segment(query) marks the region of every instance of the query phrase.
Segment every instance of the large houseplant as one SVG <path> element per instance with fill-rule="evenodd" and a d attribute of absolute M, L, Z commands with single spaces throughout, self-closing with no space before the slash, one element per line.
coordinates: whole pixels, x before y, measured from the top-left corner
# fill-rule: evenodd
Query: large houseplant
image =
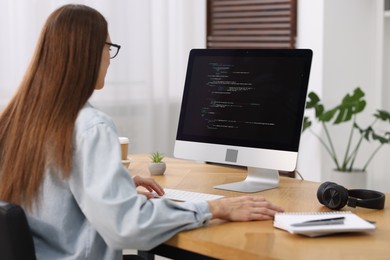
<path fill-rule="evenodd" d="M 388 131 L 381 134 L 374 130 L 374 126 L 380 121 L 390 123 L 390 116 L 389 112 L 382 110 L 377 110 L 373 117 L 373 121 L 365 128 L 361 127 L 357 122 L 357 115 L 363 112 L 366 106 L 366 102 L 364 98 L 365 94 L 358 86 L 352 93 L 344 96 L 340 104 L 331 109 L 327 110 L 317 94 L 311 91 L 308 96 L 308 100 L 306 104 L 306 110 L 314 110 L 314 118 L 322 125 L 324 132 L 324 138 L 313 131 L 311 131 L 319 140 L 329 154 L 335 165 L 335 170 L 343 172 L 349 172 L 357 170 L 366 171 L 367 167 L 382 146 L 390 143 L 390 132 Z M 351 128 L 349 134 L 346 139 L 346 145 L 344 154 L 342 158 L 337 157 L 334 145 L 334 137 L 332 137 L 328 128 L 330 124 L 338 125 L 336 124 L 349 123 Z M 374 151 L 370 154 L 360 168 L 355 168 L 356 159 L 364 141 L 375 141 L 379 143 Z M 303 132 L 307 129 L 311 130 L 312 120 L 306 115 L 304 119 Z M 357 133 L 357 138 L 353 136 Z"/>

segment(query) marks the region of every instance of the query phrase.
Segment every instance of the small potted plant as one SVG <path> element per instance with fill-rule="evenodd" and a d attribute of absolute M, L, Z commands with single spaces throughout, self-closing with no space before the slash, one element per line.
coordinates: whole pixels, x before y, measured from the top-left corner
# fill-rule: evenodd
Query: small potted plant
<path fill-rule="evenodd" d="M 163 175 L 166 169 L 166 165 L 165 162 L 161 161 L 164 159 L 164 155 L 161 153 L 157 151 L 152 153 L 151 153 L 150 157 L 151 161 L 148 166 L 149 172 L 150 170 L 151 175 Z"/>
<path fill-rule="evenodd" d="M 361 127 L 358 123 L 356 118 L 359 113 L 363 112 L 366 106 L 366 102 L 364 98 L 365 94 L 358 86 L 352 94 L 346 94 L 343 98 L 340 104 L 331 109 L 327 110 L 316 93 L 312 92 L 308 93 L 308 100 L 306 104 L 306 110 L 314 110 L 314 119 L 320 123 L 324 131 L 324 138 L 313 131 L 311 131 L 319 140 L 330 156 L 335 166 L 334 171 L 345 173 L 358 172 L 366 172 L 367 167 L 380 148 L 384 145 L 390 143 L 390 131 L 380 133 L 373 127 L 379 122 L 390 123 L 390 113 L 383 110 L 377 110 L 373 117 L 372 123 L 365 127 Z M 334 136 L 332 136 L 328 128 L 330 124 L 337 125 L 343 123 L 350 123 L 350 128 L 349 135 L 346 136 L 346 141 L 344 154 L 341 158 L 337 156 L 334 146 Z M 375 141 L 379 144 L 374 151 L 356 168 L 355 163 L 357 163 L 356 159 L 364 141 L 370 142 Z M 310 129 L 312 121 L 307 115 L 304 119 L 303 130 Z"/>

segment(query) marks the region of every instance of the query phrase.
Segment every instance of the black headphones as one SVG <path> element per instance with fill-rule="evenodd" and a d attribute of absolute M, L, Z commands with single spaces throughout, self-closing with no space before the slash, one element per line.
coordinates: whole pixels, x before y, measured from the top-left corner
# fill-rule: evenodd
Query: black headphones
<path fill-rule="evenodd" d="M 385 194 L 381 192 L 371 190 L 359 189 L 353 189 L 349 190 L 335 183 L 331 182 L 325 182 L 318 187 L 317 193 L 317 197 L 320 203 L 331 209 L 337 210 L 342 208 L 346 205 L 353 207 L 361 207 L 373 209 L 383 209 L 385 202 Z"/>

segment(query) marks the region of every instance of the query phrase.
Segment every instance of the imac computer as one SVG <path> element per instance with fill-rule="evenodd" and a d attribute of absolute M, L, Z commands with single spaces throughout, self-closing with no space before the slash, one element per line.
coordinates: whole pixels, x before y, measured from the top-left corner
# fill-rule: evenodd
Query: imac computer
<path fill-rule="evenodd" d="M 174 150 L 174 156 L 178 158 L 217 163 L 246 166 L 248 170 L 246 179 L 240 182 L 217 185 L 213 188 L 245 192 L 255 192 L 277 187 L 279 183 L 279 171 L 294 171 L 296 167 L 311 64 L 312 56 L 312 51 L 308 49 L 194 49 L 190 52 Z"/>

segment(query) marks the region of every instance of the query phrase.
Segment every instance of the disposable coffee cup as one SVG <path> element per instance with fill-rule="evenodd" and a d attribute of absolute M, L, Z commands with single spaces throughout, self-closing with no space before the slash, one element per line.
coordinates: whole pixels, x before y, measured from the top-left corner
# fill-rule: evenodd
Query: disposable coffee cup
<path fill-rule="evenodd" d="M 121 146 L 121 159 L 123 160 L 127 160 L 128 152 L 129 143 L 129 139 L 126 137 L 119 137 L 119 141 Z"/>

